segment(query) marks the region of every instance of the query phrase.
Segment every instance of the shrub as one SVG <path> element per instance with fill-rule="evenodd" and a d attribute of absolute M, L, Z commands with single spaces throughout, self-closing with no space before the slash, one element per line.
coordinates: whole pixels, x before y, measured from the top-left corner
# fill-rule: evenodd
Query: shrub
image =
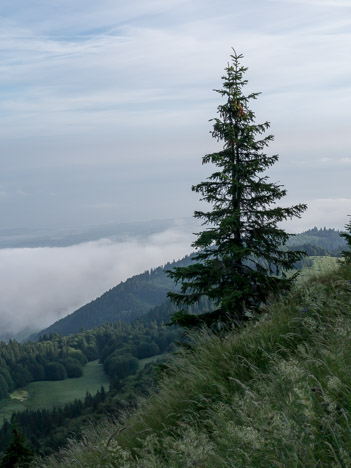
<path fill-rule="evenodd" d="M 45 366 L 45 376 L 47 380 L 55 381 L 59 380 L 63 380 L 67 378 L 67 373 L 65 368 L 62 364 L 58 363 L 49 363 L 49 364 Z"/>
<path fill-rule="evenodd" d="M 62 363 L 66 370 L 68 378 L 77 378 L 82 376 L 83 374 L 83 368 L 81 362 L 76 359 L 70 358 L 66 360 L 62 362 Z"/>
<path fill-rule="evenodd" d="M 153 342 L 150 343 L 146 342 L 142 342 L 137 348 L 138 358 L 141 359 L 149 357 L 156 355 L 160 353 L 160 350 L 157 344 Z"/>
<path fill-rule="evenodd" d="M 110 377 L 115 378 L 123 378 L 129 375 L 135 374 L 137 371 L 139 366 L 138 359 L 132 356 L 128 356 L 124 355 L 119 357 L 111 357 L 107 359 L 104 365 L 104 370 Z"/>
<path fill-rule="evenodd" d="M 87 358 L 84 353 L 78 350 L 74 350 L 69 352 L 68 358 L 77 360 L 83 365 L 84 365 L 88 362 Z"/>

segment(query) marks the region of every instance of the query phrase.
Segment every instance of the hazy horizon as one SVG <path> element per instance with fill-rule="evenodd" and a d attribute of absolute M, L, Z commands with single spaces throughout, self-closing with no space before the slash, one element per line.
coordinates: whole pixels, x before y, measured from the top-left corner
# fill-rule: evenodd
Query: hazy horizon
<path fill-rule="evenodd" d="M 116 285 L 132 276 L 181 258 L 193 251 L 191 244 L 195 237 L 192 233 L 198 231 L 199 225 L 191 218 L 173 220 L 160 220 L 154 223 L 129 223 L 118 225 L 112 225 L 109 230 L 103 225 L 101 229 L 64 231 L 39 231 L 29 232 L 28 237 L 21 230 L 21 235 L 12 241 L 22 246 L 0 248 L 0 338 L 9 338 L 21 333 L 25 330 L 38 331 L 48 326 L 95 299 Z M 0 247 L 3 241 L 0 229 Z M 62 237 L 55 237 L 59 232 Z"/>
<path fill-rule="evenodd" d="M 190 253 L 193 236 L 181 223 L 174 223 L 163 231 L 133 235 L 98 239 L 62 247 L 28 247 L 0 249 L 0 337 L 16 334 L 26 329 L 37 330 L 43 329 L 99 296 L 116 285 L 132 276 L 181 258 Z"/>

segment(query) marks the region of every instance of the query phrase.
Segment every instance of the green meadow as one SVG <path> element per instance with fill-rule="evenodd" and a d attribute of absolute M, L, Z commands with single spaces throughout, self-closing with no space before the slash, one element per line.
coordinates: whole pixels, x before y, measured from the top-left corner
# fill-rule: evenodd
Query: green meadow
<path fill-rule="evenodd" d="M 88 363 L 84 368 L 83 376 L 79 378 L 74 378 L 58 381 L 39 381 L 33 382 L 22 389 L 17 389 L 7 398 L 0 401 L 0 425 L 2 425 L 5 418 L 10 419 L 13 412 L 26 410 L 49 409 L 55 406 L 60 406 L 78 399 L 84 399 L 87 391 L 93 395 L 100 389 L 102 385 L 107 389 L 109 386 L 109 377 L 103 372 L 103 367 L 98 360 Z M 139 360 L 139 369 L 143 369 L 147 364 L 164 358 L 169 355 L 165 354 L 150 357 Z"/>
<path fill-rule="evenodd" d="M 9 398 L 0 401 L 0 425 L 5 418 L 9 419 L 14 411 L 33 410 L 63 405 L 76 399 L 83 399 L 87 391 L 94 395 L 99 390 L 102 385 L 108 388 L 109 384 L 108 376 L 103 371 L 103 367 L 97 360 L 89 363 L 84 367 L 83 377 L 78 378 L 74 378 L 58 381 L 42 381 L 32 382 L 23 389 L 13 392 Z"/>
<path fill-rule="evenodd" d="M 312 265 L 304 268 L 300 272 L 299 277 L 299 281 L 302 281 L 310 279 L 316 276 L 327 274 L 334 270 L 338 264 L 341 260 L 340 258 L 329 256 L 309 256 L 308 259 L 312 261 Z"/>

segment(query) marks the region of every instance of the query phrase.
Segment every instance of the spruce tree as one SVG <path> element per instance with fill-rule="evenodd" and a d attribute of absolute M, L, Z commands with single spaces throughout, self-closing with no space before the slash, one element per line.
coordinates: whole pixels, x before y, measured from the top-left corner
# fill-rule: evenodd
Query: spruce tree
<path fill-rule="evenodd" d="M 203 221 L 204 230 L 197 234 L 197 239 L 193 244 L 196 253 L 190 266 L 176 268 L 169 272 L 170 277 L 181 285 L 180 292 L 170 292 L 169 296 L 174 303 L 184 308 L 173 315 L 172 322 L 184 326 L 190 326 L 204 323 L 211 325 L 220 322 L 245 320 L 251 311 L 257 310 L 270 294 L 288 290 L 295 276 L 288 278 L 283 273 L 292 268 L 295 262 L 301 259 L 304 252 L 290 251 L 283 247 L 289 236 L 277 223 L 290 218 L 299 217 L 308 206 L 300 204 L 285 208 L 277 206 L 276 202 L 286 195 L 286 190 L 280 185 L 269 181 L 266 172 L 278 159 L 277 155 L 267 156 L 265 149 L 273 139 L 272 135 L 263 135 L 270 126 L 269 122 L 255 124 L 255 114 L 249 107 L 250 101 L 255 100 L 260 93 L 243 94 L 243 89 L 248 82 L 244 77 L 247 68 L 241 65 L 242 56 L 234 51 L 225 70 L 222 89 L 216 90 L 226 101 L 218 107 L 218 115 L 214 120 L 212 136 L 223 144 L 223 150 L 203 156 L 202 164 L 212 164 L 216 170 L 205 181 L 191 187 L 212 208 L 208 211 L 196 211 L 194 216 Z M 188 306 L 198 302 L 202 296 L 207 296 L 214 305 L 213 310 L 198 315 L 188 314 Z"/>
<path fill-rule="evenodd" d="M 16 424 L 15 424 L 12 430 L 12 439 L 5 451 L 4 456 L 1 462 L 1 468 L 6 468 L 25 467 L 30 466 L 31 462 L 33 458 L 33 452 L 27 447 L 24 436 L 20 432 Z"/>
<path fill-rule="evenodd" d="M 343 238 L 344 237 L 348 245 L 349 249 L 348 251 L 343 251 L 342 253 L 346 262 L 346 263 L 351 264 L 351 219 L 349 222 L 345 227 L 346 231 L 340 234 Z"/>

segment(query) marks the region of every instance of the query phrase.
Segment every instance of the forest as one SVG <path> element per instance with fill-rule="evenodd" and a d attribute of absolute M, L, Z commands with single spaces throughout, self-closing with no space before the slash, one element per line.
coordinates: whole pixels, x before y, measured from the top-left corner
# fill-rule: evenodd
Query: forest
<path fill-rule="evenodd" d="M 117 410 L 134 404 L 136 396 L 152 387 L 150 380 L 153 371 L 151 365 L 139 370 L 139 362 L 156 355 L 161 358 L 174 351 L 176 342 L 182 337 L 180 331 L 155 322 L 105 324 L 88 331 L 64 337 L 57 335 L 44 336 L 37 342 L 26 342 L 22 344 L 12 341 L 6 344 L 1 342 L 1 367 L 2 399 L 15 389 L 24 387 L 32 381 L 56 381 L 68 378 L 73 379 L 81 377 L 86 363 L 98 359 L 110 380 L 109 389 L 102 388 L 94 395 L 87 394 L 84 401 L 76 400 L 62 407 L 17 413 L 13 414 L 10 421 L 5 420 L 0 433 L 0 451 L 6 447 L 11 437 L 11 422 L 17 421 L 18 426 L 27 437 L 33 450 L 39 453 L 48 453 L 64 445 L 65 438 L 72 431 L 79 436 L 82 416 L 84 421 L 102 418 L 102 414 L 116 413 Z"/>
<path fill-rule="evenodd" d="M 174 287 L 174 283 L 165 273 L 166 269 L 171 269 L 176 266 L 186 265 L 191 262 L 190 256 L 176 262 L 169 263 L 164 266 L 145 271 L 144 273 L 134 276 L 123 282 L 106 292 L 100 297 L 87 304 L 71 314 L 56 322 L 46 329 L 30 337 L 31 340 L 35 340 L 44 334 L 58 333 L 64 336 L 74 333 L 80 332 L 82 328 L 87 330 L 104 323 L 120 321 L 125 322 L 130 322 L 142 316 L 150 310 L 153 306 L 157 306 L 164 302 L 168 291 Z"/>

